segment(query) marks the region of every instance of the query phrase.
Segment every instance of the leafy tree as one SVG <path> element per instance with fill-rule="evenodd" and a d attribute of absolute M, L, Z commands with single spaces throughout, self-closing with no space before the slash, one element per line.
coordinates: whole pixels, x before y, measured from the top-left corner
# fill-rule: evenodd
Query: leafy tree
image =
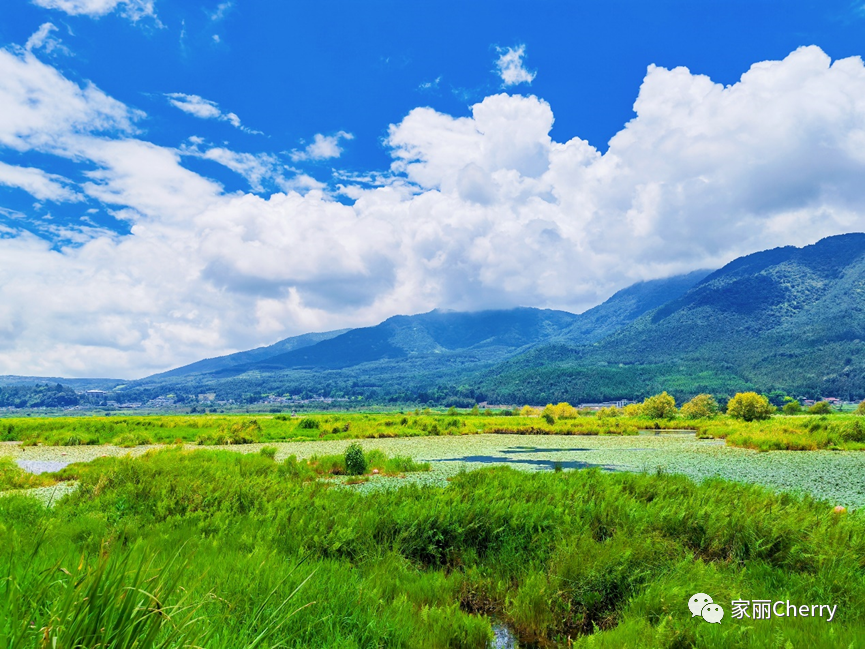
<path fill-rule="evenodd" d="M 677 412 L 674 398 L 665 391 L 662 393 L 646 398 L 642 405 L 642 414 L 653 419 L 669 419 L 674 417 Z"/>
<path fill-rule="evenodd" d="M 855 412 L 855 414 L 860 415 L 865 415 L 865 400 L 861 401 L 863 402 L 860 402 Z"/>
<path fill-rule="evenodd" d="M 643 411 L 642 404 L 628 404 L 622 410 L 623 414 L 627 417 L 637 417 L 641 415 Z"/>
<path fill-rule="evenodd" d="M 771 405 L 766 397 L 755 392 L 746 392 L 744 393 L 737 393 L 728 403 L 727 410 L 727 414 L 735 418 L 741 419 L 745 421 L 752 421 L 768 419 L 775 411 L 775 407 Z"/>
<path fill-rule="evenodd" d="M 597 413 L 597 417 L 600 419 L 617 417 L 621 415 L 623 411 L 615 406 L 612 406 L 608 408 L 600 408 Z"/>
<path fill-rule="evenodd" d="M 826 401 L 820 401 L 810 406 L 808 410 L 809 414 L 815 414 L 819 415 L 830 414 L 832 411 L 831 405 Z"/>
<path fill-rule="evenodd" d="M 579 417 L 579 411 L 568 403 L 566 402 L 561 402 L 556 405 L 549 404 L 545 407 L 542 414 L 549 414 L 558 419 L 573 419 Z"/>
<path fill-rule="evenodd" d="M 787 415 L 794 415 L 798 414 L 802 412 L 802 407 L 798 400 L 794 399 L 788 397 L 782 409 L 783 413 Z"/>
<path fill-rule="evenodd" d="M 688 419 L 692 419 L 711 418 L 718 414 L 719 410 L 718 404 L 713 396 L 709 394 L 699 394 L 683 405 L 681 409 L 681 414 Z"/>
<path fill-rule="evenodd" d="M 542 413 L 539 409 L 532 407 L 528 405 L 524 405 L 520 410 L 518 415 L 527 417 L 531 416 L 538 416 Z"/>

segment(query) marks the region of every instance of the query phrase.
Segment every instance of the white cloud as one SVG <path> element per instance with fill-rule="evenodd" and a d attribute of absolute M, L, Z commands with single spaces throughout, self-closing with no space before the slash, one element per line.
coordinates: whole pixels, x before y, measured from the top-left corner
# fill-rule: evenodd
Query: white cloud
<path fill-rule="evenodd" d="M 218 184 L 183 167 L 182 160 L 192 149 L 264 186 L 275 160 L 206 145 L 199 139 L 177 152 L 134 137 L 135 113 L 90 86 L 78 86 L 27 53 L 0 52 L 0 118 L 0 146 L 37 150 L 84 163 L 90 177 L 79 189 L 130 223 L 131 233 L 123 236 L 85 226 L 55 230 L 69 247 L 15 229 L 16 217 L 3 226 L 0 252 L 0 373 L 137 376 L 201 358 L 262 344 L 292 333 L 374 323 L 388 316 L 443 307 L 462 309 L 527 305 L 582 310 L 631 282 L 722 264 L 740 255 L 779 245 L 809 243 L 825 235 L 865 230 L 865 65 L 857 57 L 832 62 L 820 49 L 800 48 L 783 60 L 755 64 L 737 83 L 726 87 L 683 69 L 649 68 L 634 106 L 636 115 L 612 140 L 604 154 L 579 138 L 560 143 L 550 138 L 554 110 L 540 98 L 498 94 L 473 105 L 470 117 L 456 117 L 417 107 L 390 129 L 386 143 L 394 159 L 389 175 L 340 174 L 341 192 L 355 201 L 349 206 L 336 201 L 306 176 L 286 177 L 284 191 L 270 196 L 226 192 Z M 25 171 L 35 191 L 74 190 L 61 179 Z"/>
<path fill-rule="evenodd" d="M 339 143 L 341 139 L 350 140 L 354 138 L 353 134 L 344 131 L 340 131 L 332 135 L 316 134 L 310 144 L 302 150 L 294 150 L 289 154 L 293 161 L 336 159 L 342 154 L 343 150 Z"/>
<path fill-rule="evenodd" d="M 168 93 L 166 96 L 171 104 L 182 111 L 199 118 L 204 119 L 215 119 L 228 122 L 234 127 L 251 134 L 261 134 L 261 132 L 243 126 L 240 119 L 236 114 L 231 112 L 227 113 L 222 112 L 217 103 L 203 98 L 197 95 L 192 95 L 181 93 Z"/>
<path fill-rule="evenodd" d="M 294 174 L 294 170 L 284 166 L 275 155 L 263 153 L 256 154 L 236 152 L 224 147 L 213 147 L 202 149 L 203 139 L 194 137 L 189 139 L 190 145 L 181 147 L 180 152 L 185 155 L 213 161 L 220 164 L 244 177 L 249 184 L 252 191 L 259 193 L 264 192 L 268 185 L 274 185 L 279 188 L 284 189 L 290 186 L 290 180 L 286 178 L 287 174 Z"/>
<path fill-rule="evenodd" d="M 59 10 L 71 15 L 82 15 L 92 17 L 100 17 L 108 14 L 119 8 L 122 14 L 134 22 L 144 18 L 152 18 L 157 25 L 161 26 L 156 15 L 154 7 L 154 0 L 31 0 L 34 4 L 46 8 Z"/>
<path fill-rule="evenodd" d="M 433 91 L 438 90 L 440 83 L 442 79 L 441 75 L 432 81 L 424 82 L 419 85 L 417 89 L 424 91 Z"/>
<path fill-rule="evenodd" d="M 530 84 L 536 76 L 536 72 L 530 71 L 525 68 L 523 59 L 525 55 L 525 45 L 520 45 L 513 48 L 497 48 L 499 56 L 496 62 L 497 73 L 502 78 L 502 87 L 507 87 L 523 83 Z"/>
<path fill-rule="evenodd" d="M 0 161 L 0 185 L 4 185 L 23 189 L 39 200 L 49 200 L 57 202 L 82 201 L 82 196 L 70 188 L 70 181 L 58 175 L 49 174 L 38 168 L 14 166 Z"/>
<path fill-rule="evenodd" d="M 48 55 L 56 51 L 66 55 L 70 54 L 69 50 L 64 46 L 60 40 L 52 35 L 52 32 L 57 31 L 57 27 L 49 22 L 41 25 L 36 32 L 32 34 L 25 44 L 25 49 L 30 52 L 41 49 Z"/>
<path fill-rule="evenodd" d="M 69 151 L 76 136 L 94 133 L 132 133 L 134 122 L 143 115 L 110 97 L 91 84 L 80 86 L 68 80 L 54 68 L 41 62 L 29 51 L 15 53 L 0 48 L 0 107 L 0 145 L 19 150 L 34 148 L 53 151 Z"/>
<path fill-rule="evenodd" d="M 233 0 L 228 0 L 218 4 L 215 10 L 208 14 L 211 21 L 216 22 L 223 20 L 230 11 L 234 8 L 234 4 Z"/>

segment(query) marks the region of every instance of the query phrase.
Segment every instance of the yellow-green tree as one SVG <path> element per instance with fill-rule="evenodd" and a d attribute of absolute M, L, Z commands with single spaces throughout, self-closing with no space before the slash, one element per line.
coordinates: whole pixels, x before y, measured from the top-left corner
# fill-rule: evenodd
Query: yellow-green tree
<path fill-rule="evenodd" d="M 597 417 L 600 419 L 607 418 L 613 418 L 622 415 L 622 410 L 621 410 L 615 406 L 612 406 L 607 408 L 600 408 L 597 413 Z"/>
<path fill-rule="evenodd" d="M 686 403 L 681 407 L 680 412 L 686 419 L 694 419 L 711 418 L 718 414 L 719 408 L 718 403 L 711 394 L 699 394 Z"/>
<path fill-rule="evenodd" d="M 566 402 L 561 402 L 555 405 L 549 403 L 543 410 L 542 415 L 549 414 L 557 419 L 573 419 L 578 417 L 579 413 L 577 409 Z"/>
<path fill-rule="evenodd" d="M 825 414 L 830 414 L 832 411 L 831 404 L 826 401 L 819 401 L 809 407 L 808 412 L 811 414 L 816 414 L 820 415 Z"/>
<path fill-rule="evenodd" d="M 860 402 L 855 412 L 855 414 L 860 415 L 865 415 L 865 400 L 861 401 L 863 402 Z"/>
<path fill-rule="evenodd" d="M 639 417 L 642 413 L 642 404 L 629 404 L 624 407 L 622 411 L 625 417 Z"/>
<path fill-rule="evenodd" d="M 775 411 L 775 407 L 771 405 L 766 397 L 755 392 L 747 392 L 745 393 L 737 393 L 728 403 L 727 410 L 727 414 L 735 418 L 741 419 L 745 421 L 752 421 L 768 419 Z"/>
<path fill-rule="evenodd" d="M 802 409 L 801 405 L 798 400 L 790 397 L 786 397 L 784 406 L 782 408 L 782 412 L 787 415 L 795 415 L 801 413 Z"/>
<path fill-rule="evenodd" d="M 643 402 L 641 410 L 643 415 L 655 419 L 669 419 L 674 417 L 677 412 L 674 398 L 665 391 L 661 393 L 647 398 Z"/>

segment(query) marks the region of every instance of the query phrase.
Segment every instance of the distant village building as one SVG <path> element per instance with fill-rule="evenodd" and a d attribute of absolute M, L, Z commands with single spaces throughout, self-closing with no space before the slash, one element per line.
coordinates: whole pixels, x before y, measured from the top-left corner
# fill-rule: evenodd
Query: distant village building
<path fill-rule="evenodd" d="M 597 403 L 583 403 L 576 406 L 580 409 L 594 410 L 596 411 L 605 408 L 615 407 L 620 409 L 634 402 L 626 399 L 616 401 L 612 401 Z"/>

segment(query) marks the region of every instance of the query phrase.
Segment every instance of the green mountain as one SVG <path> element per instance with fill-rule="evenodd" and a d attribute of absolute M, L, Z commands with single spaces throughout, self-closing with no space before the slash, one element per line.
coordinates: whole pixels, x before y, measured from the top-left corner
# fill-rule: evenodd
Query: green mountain
<path fill-rule="evenodd" d="M 345 329 L 318 333 L 309 333 L 284 339 L 268 346 L 199 361 L 171 370 L 151 376 L 150 379 L 167 379 L 198 374 L 204 374 L 230 370 L 239 366 L 246 366 L 262 360 L 288 352 L 310 346 L 343 334 L 350 330 Z"/>
<path fill-rule="evenodd" d="M 465 313 L 437 311 L 411 316 L 395 316 L 376 326 L 318 335 L 328 337 L 313 344 L 297 345 L 297 339 L 288 339 L 272 346 L 197 363 L 138 381 L 125 388 L 129 398 L 143 399 L 165 393 L 190 394 L 216 391 L 220 398 L 253 401 L 261 394 L 321 395 L 339 397 L 358 396 L 377 401 L 425 401 L 471 403 L 484 397 L 476 388 L 476 376 L 503 361 L 537 347 L 561 340 L 592 341 L 629 324 L 647 311 L 675 299 L 707 275 L 709 271 L 699 271 L 688 275 L 639 283 L 617 293 L 603 304 L 578 315 L 560 311 L 523 308 Z M 286 350 L 286 342 L 295 346 Z"/>
<path fill-rule="evenodd" d="M 581 335 L 536 348 L 508 360 L 477 377 L 479 388 L 493 399 L 512 402 L 577 401 L 643 396 L 665 389 L 682 398 L 704 391 L 726 396 L 742 389 L 779 390 L 798 396 L 834 396 L 858 400 L 865 392 L 865 234 L 848 234 L 826 238 L 811 246 L 778 248 L 743 257 L 710 274 L 684 294 L 648 312 L 607 337 L 586 346 Z"/>
<path fill-rule="evenodd" d="M 486 311 L 472 313 L 435 311 L 412 316 L 394 316 L 375 326 L 355 329 L 314 345 L 271 357 L 246 366 L 242 369 L 265 371 L 296 368 L 315 369 L 341 369 L 378 361 L 394 361 L 423 356 L 434 357 L 456 352 L 461 352 L 488 358 L 507 355 L 516 350 L 562 334 L 578 318 L 573 314 L 561 311 L 524 308 L 510 310 Z"/>

